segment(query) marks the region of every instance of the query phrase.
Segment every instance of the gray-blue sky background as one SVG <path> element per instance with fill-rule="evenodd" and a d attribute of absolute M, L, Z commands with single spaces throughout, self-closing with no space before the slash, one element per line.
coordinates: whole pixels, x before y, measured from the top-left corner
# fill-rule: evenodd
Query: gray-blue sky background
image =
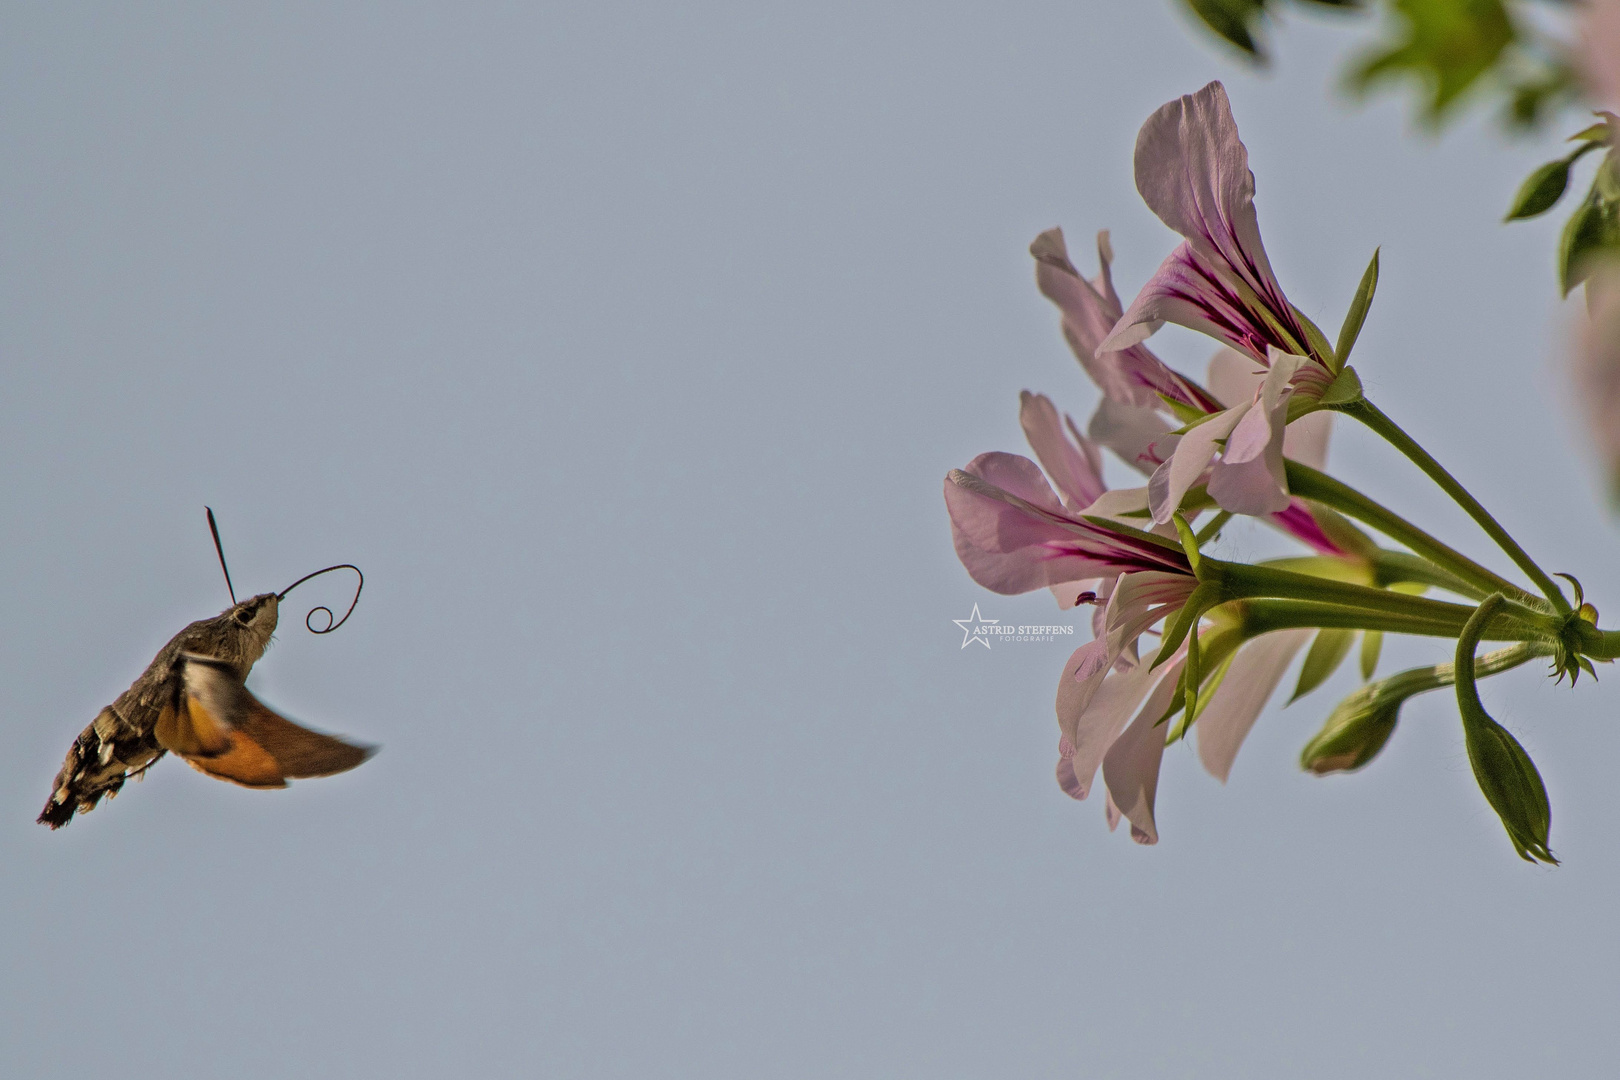
<path fill-rule="evenodd" d="M 1396 100 L 1350 108 L 1331 93 L 1351 36 L 1296 20 L 1270 76 L 1249 75 L 1186 29 L 1167 3 L 885 4 L 144 6 L 6 4 L 0 44 L 0 411 L 9 750 L 0 760 L 0 1073 L 16 1077 L 301 1076 L 1598 1076 L 1616 1065 L 1617 677 L 1570 694 L 1529 669 L 1490 683 L 1486 700 L 1536 754 L 1554 799 L 1555 872 L 1522 865 L 1473 785 L 1450 704 L 1424 698 L 1365 775 L 1320 780 L 1298 772 L 1295 754 L 1351 678 L 1261 720 L 1224 789 L 1175 747 L 1161 777 L 1159 847 L 1142 850 L 1055 788 L 1052 695 L 1068 645 L 960 650 L 956 617 L 1060 623 L 1048 597 L 996 598 L 972 585 L 951 552 L 939 481 L 979 451 L 1018 448 L 1017 392 L 1041 389 L 1081 417 L 1094 401 L 1033 284 L 1026 243 L 1058 223 L 1081 253 L 1094 229 L 1113 229 L 1121 291 L 1132 293 L 1174 241 L 1134 194 L 1130 155 L 1137 125 L 1161 102 L 1223 76 L 1251 153 L 1268 250 L 1295 303 L 1335 328 L 1373 246 L 1383 244 L 1384 282 L 1356 358 L 1373 394 L 1459 473 L 1548 566 L 1580 574 L 1597 606 L 1620 615 L 1619 537 L 1571 419 L 1551 256 L 1558 220 L 1498 227 L 1511 191 L 1553 140 L 1512 145 L 1478 122 L 1436 141 L 1413 137 Z M 270 590 L 331 561 L 359 562 L 368 588 L 350 624 L 326 639 L 299 628 L 306 586 L 251 685 L 289 715 L 384 746 L 358 772 L 265 795 L 209 781 L 174 761 L 61 833 L 32 824 L 69 741 L 181 625 L 225 606 L 201 506 L 216 508 L 240 591 Z M 1485 558 L 1488 548 L 1386 449 L 1341 429 L 1335 467 Z M 1384 671 L 1439 656 L 1444 647 L 1404 640 L 1386 647 Z M 1200 371 L 1210 346 L 1166 330 L 1161 352 Z"/>

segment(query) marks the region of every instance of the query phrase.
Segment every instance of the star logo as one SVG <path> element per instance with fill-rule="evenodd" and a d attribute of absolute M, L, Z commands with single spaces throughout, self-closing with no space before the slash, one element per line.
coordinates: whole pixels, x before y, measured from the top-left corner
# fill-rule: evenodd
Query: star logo
<path fill-rule="evenodd" d="M 979 606 L 975 603 L 973 610 L 969 618 L 961 620 L 951 620 L 964 631 L 964 639 L 960 648 L 964 649 L 969 645 L 976 642 L 986 645 L 987 651 L 990 647 L 989 639 L 984 634 L 984 626 L 990 626 L 999 625 L 1000 620 L 994 620 L 984 619 L 980 613 Z"/>

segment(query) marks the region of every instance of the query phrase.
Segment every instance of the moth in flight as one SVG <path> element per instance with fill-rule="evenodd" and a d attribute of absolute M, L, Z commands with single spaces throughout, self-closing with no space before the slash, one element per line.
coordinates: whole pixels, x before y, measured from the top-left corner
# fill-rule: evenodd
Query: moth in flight
<path fill-rule="evenodd" d="M 277 626 L 279 603 L 292 589 L 314 577 L 339 569 L 354 570 L 360 582 L 348 611 L 337 621 L 323 605 L 306 615 L 306 626 L 315 633 L 331 632 L 344 622 L 357 603 L 364 579 L 357 567 L 344 563 L 305 576 L 283 590 L 236 602 L 211 509 L 208 521 L 232 597 L 232 606 L 217 616 L 190 624 L 165 645 L 142 675 L 82 731 L 69 751 L 38 821 L 55 829 L 70 822 L 76 812 L 88 812 L 104 797 L 114 797 L 130 777 L 141 775 L 167 753 L 174 753 L 205 774 L 252 788 L 283 788 L 289 779 L 327 776 L 356 767 L 375 751 L 295 724 L 261 704 L 244 685 L 247 676 L 266 649 Z M 318 629 L 313 622 L 317 612 L 326 613 L 327 625 Z"/>

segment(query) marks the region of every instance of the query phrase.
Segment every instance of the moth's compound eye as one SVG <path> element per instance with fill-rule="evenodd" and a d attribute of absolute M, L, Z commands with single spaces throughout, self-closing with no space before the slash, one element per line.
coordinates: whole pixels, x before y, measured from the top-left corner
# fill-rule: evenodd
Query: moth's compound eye
<path fill-rule="evenodd" d="M 235 621 L 244 626 L 250 625 L 255 612 L 245 608 L 236 612 L 234 616 Z"/>

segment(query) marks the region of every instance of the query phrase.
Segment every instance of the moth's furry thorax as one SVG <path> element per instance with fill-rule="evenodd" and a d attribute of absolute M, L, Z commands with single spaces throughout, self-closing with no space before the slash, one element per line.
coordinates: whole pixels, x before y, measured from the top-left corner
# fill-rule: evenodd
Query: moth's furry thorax
<path fill-rule="evenodd" d="M 242 601 L 213 618 L 193 622 L 173 640 L 165 651 L 197 653 L 228 661 L 234 665 L 243 679 L 262 656 L 270 643 L 278 622 L 279 599 L 276 593 L 265 593 Z"/>

